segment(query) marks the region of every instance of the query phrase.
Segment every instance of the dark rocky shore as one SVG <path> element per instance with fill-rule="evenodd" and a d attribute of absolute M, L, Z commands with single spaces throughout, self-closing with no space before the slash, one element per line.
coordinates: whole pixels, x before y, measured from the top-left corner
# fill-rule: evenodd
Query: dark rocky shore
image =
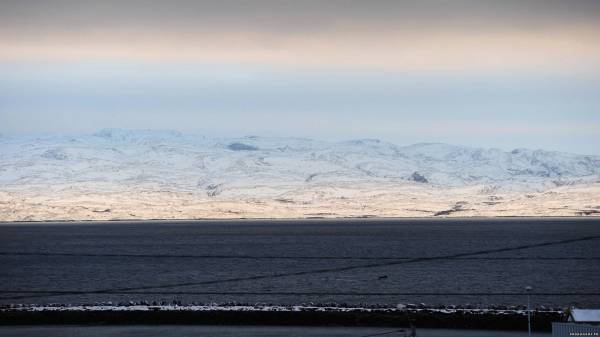
<path fill-rule="evenodd" d="M 497 330 L 527 330 L 527 313 L 521 308 L 502 309 L 480 308 L 426 308 L 418 306 L 405 306 L 392 308 L 374 307 L 365 308 L 345 307 L 304 306 L 232 305 L 151 305 L 131 303 L 123 306 L 115 305 L 69 306 L 6 306 L 0 309 L 0 325 L 69 324 L 199 324 L 222 325 L 278 325 L 311 326 L 374 326 L 407 327 L 412 325 L 423 328 L 477 329 Z M 538 331 L 550 331 L 552 321 L 560 321 L 564 319 L 564 313 L 559 310 L 533 310 L 532 315 L 532 328 Z"/>

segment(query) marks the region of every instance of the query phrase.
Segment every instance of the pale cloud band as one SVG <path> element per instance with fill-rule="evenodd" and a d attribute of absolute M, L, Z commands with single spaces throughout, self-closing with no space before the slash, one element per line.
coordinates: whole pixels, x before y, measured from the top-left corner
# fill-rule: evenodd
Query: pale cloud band
<path fill-rule="evenodd" d="M 401 70 L 428 70 L 547 69 L 561 71 L 569 67 L 581 71 L 590 68 L 596 69 L 600 59 L 600 4 L 592 1 L 323 1 L 65 1 L 4 1 L 0 11 L 0 60 L 131 60 L 224 62 L 305 66 L 330 66 L 339 65 Z"/>

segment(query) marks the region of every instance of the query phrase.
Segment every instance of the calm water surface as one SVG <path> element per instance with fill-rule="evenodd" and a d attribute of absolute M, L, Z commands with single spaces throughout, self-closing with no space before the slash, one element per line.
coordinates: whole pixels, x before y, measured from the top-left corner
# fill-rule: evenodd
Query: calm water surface
<path fill-rule="evenodd" d="M 524 304 L 525 296 L 519 295 L 528 284 L 534 288 L 533 305 L 600 307 L 600 277 L 600 219 L 508 219 L 420 219 L 388 220 L 356 219 L 352 220 L 137 222 L 37 224 L 0 224 L 0 303 L 80 303 L 136 301 L 228 302 L 290 304 L 334 302 L 352 304 L 377 304 L 394 305 L 398 303 L 506 305 Z M 67 291 L 62 294 L 32 294 L 31 291 Z M 139 294 L 121 294 L 122 290 Z"/>

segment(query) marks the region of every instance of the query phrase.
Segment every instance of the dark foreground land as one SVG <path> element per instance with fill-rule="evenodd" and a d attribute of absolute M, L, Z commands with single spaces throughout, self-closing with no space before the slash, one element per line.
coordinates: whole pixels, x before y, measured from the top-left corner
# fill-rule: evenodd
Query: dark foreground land
<path fill-rule="evenodd" d="M 0 327 L 0 337 L 37 337 L 41 336 L 50 337 L 103 337 L 108 336 L 119 337 L 144 336 L 211 337 L 237 337 L 241 336 L 248 337 L 331 337 L 404 336 L 408 329 L 373 328 L 339 327 L 329 327 L 251 326 L 185 326 L 179 325 L 145 326 L 38 326 L 30 327 L 22 326 Z M 464 330 L 418 329 L 417 333 L 419 337 L 520 337 L 527 336 L 526 332 L 475 330 L 468 331 Z M 536 332 L 535 337 L 550 336 L 550 334 Z"/>
<path fill-rule="evenodd" d="M 400 327 L 418 326 L 420 328 L 482 329 L 495 330 L 527 330 L 527 317 L 524 312 L 470 311 L 408 310 L 380 310 L 324 311 L 307 310 L 295 311 L 235 311 L 227 310 L 199 311 L 185 310 L 183 306 L 178 310 L 167 311 L 157 308 L 149 310 L 80 310 L 74 311 L 34 310 L 30 311 L 16 310 L 4 310 L 0 315 L 0 325 L 36 325 L 59 324 L 114 324 L 141 325 L 148 324 L 217 325 L 230 326 L 234 325 L 291 326 L 347 326 Z M 550 331 L 551 322 L 562 321 L 566 316 L 560 312 L 534 312 L 532 316 L 532 329 L 538 331 Z"/>
<path fill-rule="evenodd" d="M 263 305 L 313 305 L 373 307 L 415 304 L 424 307 L 523 309 L 527 299 L 526 285 L 534 287 L 530 293 L 532 306 L 544 310 L 552 308 L 557 310 L 571 306 L 600 308 L 600 218 L 504 218 L 500 219 L 403 219 L 299 220 L 279 221 L 263 220 L 155 222 L 61 223 L 0 223 L 0 304 L 6 308 L 21 304 L 145 304 L 152 305 L 205 303 Z M 263 313 L 260 319 L 253 316 L 261 313 L 230 313 L 219 316 L 244 324 L 267 320 L 290 320 L 290 325 L 342 319 L 341 325 L 370 325 L 364 317 L 354 318 L 292 313 Z M 123 319 L 135 321 L 137 315 L 155 315 L 149 321 L 159 322 L 170 313 L 105 313 L 93 319 L 121 324 Z M 177 323 L 178 319 L 206 323 L 215 322 L 214 313 L 195 313 L 192 319 L 179 312 L 177 318 L 165 319 L 163 323 Z M 34 315 L 25 311 L 4 310 L 0 315 L 4 324 L 19 321 L 18 315 Z M 41 312 L 34 319 L 41 323 L 61 322 L 56 313 Z M 82 313 L 62 313 L 60 317 L 71 317 L 71 323 L 91 323 L 89 314 L 83 318 L 75 318 Z M 510 329 L 512 322 L 504 316 L 504 329 Z M 425 318 L 420 326 L 441 318 Z M 522 313 L 518 320 L 518 329 L 522 329 Z M 544 320 L 540 329 L 549 328 Z M 137 323 L 149 323 L 145 317 Z"/>

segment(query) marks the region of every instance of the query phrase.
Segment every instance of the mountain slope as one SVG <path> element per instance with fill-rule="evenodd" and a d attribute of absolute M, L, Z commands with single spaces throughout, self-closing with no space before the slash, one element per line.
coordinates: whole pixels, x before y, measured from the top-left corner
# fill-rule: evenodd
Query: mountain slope
<path fill-rule="evenodd" d="M 600 180 L 600 157 L 536 150 L 519 149 L 508 152 L 495 149 L 484 149 L 442 144 L 417 144 L 403 147 L 373 139 L 368 139 L 331 143 L 301 138 L 268 138 L 252 136 L 237 138 L 210 138 L 167 131 L 109 130 L 90 135 L 71 136 L 51 135 L 0 138 L 0 204 L 12 215 L 4 215 L 5 219 L 39 218 L 29 205 L 18 206 L 19 199 L 26 203 L 42 200 L 46 203 L 32 208 L 64 203 L 72 206 L 57 206 L 56 215 L 47 209 L 43 218 L 69 218 L 75 204 L 91 211 L 78 216 L 85 218 L 112 218 L 120 196 L 151 194 L 156 202 L 166 199 L 173 209 L 195 202 L 246 204 L 254 202 L 295 208 L 282 216 L 306 216 L 313 213 L 338 214 L 344 206 L 337 205 L 325 212 L 297 212 L 300 207 L 319 209 L 326 206 L 330 198 L 361 203 L 375 210 L 402 195 L 422 198 L 422 206 L 436 199 L 442 209 L 430 209 L 422 215 L 432 215 L 447 208 L 452 209 L 456 202 L 506 194 L 546 193 L 552 189 L 561 188 L 583 189 L 594 188 Z M 140 205 L 132 202 L 124 212 L 134 216 Z M 158 217 L 173 217 L 169 210 L 156 213 Z M 227 215 L 232 206 L 221 205 L 223 214 Z M 590 205 L 580 205 L 574 212 L 579 212 L 582 206 L 597 207 L 590 199 Z M 406 214 L 391 210 L 387 217 Z M 382 215 L 372 210 L 364 215 Z M 271 217 L 266 209 L 260 216 Z M 464 215 L 465 205 L 458 207 Z"/>

